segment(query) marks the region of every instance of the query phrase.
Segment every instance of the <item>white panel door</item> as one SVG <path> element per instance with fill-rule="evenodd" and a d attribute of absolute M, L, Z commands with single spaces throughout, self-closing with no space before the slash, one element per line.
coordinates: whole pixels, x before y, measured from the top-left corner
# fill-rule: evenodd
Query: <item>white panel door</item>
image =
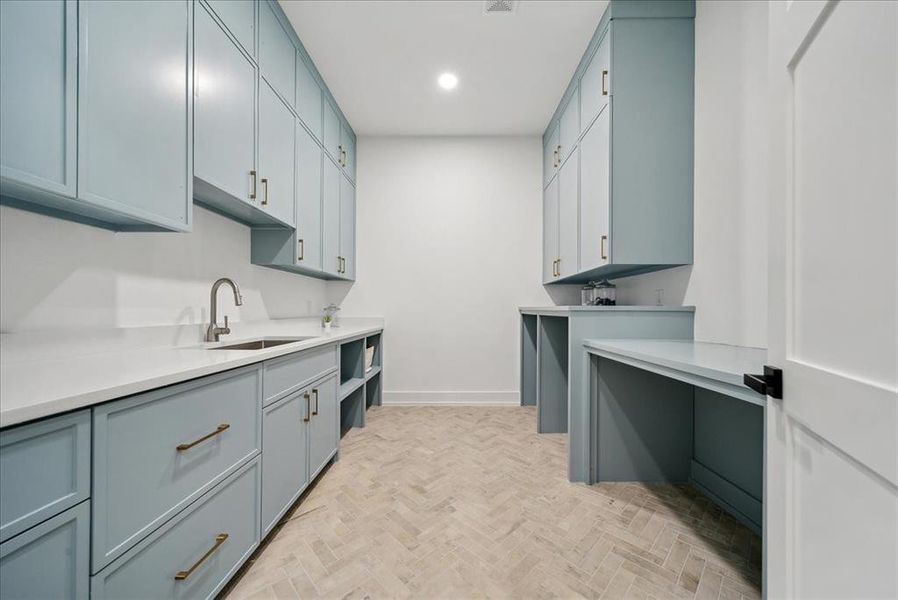
<path fill-rule="evenodd" d="M 771 598 L 898 598 L 898 241 L 898 4 L 890 1 L 779 1 L 770 4 L 770 67 L 771 103 L 769 363 L 784 370 L 782 400 L 768 399 L 765 429 L 765 592 Z"/>

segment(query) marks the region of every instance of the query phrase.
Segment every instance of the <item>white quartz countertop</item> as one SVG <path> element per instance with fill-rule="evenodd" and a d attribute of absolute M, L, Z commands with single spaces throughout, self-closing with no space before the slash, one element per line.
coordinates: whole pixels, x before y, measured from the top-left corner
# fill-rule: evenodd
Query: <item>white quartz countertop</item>
<path fill-rule="evenodd" d="M 695 312 L 695 306 L 677 306 L 633 305 L 597 306 L 571 305 L 567 306 L 520 307 L 519 312 L 523 314 L 569 314 L 575 312 L 631 312 L 635 311 L 648 312 Z"/>
<path fill-rule="evenodd" d="M 767 353 L 767 349 L 685 340 L 628 339 L 624 340 L 594 339 L 585 341 L 584 345 L 588 352 L 630 364 L 648 370 L 729 394 L 757 404 L 764 404 L 764 397 L 743 385 L 743 373 L 762 373 Z"/>
<path fill-rule="evenodd" d="M 232 324 L 232 334 L 224 336 L 219 344 L 188 343 L 184 345 L 123 346 L 110 343 L 104 352 L 104 344 L 89 339 L 79 346 L 69 338 L 65 344 L 55 346 L 42 339 L 39 344 L 20 334 L 0 335 L 0 428 L 54 415 L 107 401 L 320 346 L 360 337 L 383 330 L 383 321 L 379 319 L 343 319 L 340 327 L 326 333 L 316 319 L 283 319 L 251 324 Z M 228 345 L 262 337 L 280 338 L 314 336 L 307 340 L 259 350 L 210 350 L 209 346 Z"/>

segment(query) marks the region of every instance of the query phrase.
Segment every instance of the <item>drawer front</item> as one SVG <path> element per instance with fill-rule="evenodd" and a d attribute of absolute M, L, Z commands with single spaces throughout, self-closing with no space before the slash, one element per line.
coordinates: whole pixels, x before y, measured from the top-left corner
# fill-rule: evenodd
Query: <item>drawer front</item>
<path fill-rule="evenodd" d="M 90 502 L 86 501 L 0 545 L 0 599 L 9 600 L 84 599 L 88 597 L 89 579 L 89 532 Z"/>
<path fill-rule="evenodd" d="M 261 446 L 261 370 L 257 365 L 208 377 L 94 408 L 94 502 L 92 572 L 96 572 L 257 454 Z"/>
<path fill-rule="evenodd" d="M 84 500 L 90 495 L 90 410 L 76 413 L 0 432 L 0 543 Z M 41 477 L 33 476 L 39 472 Z"/>
<path fill-rule="evenodd" d="M 337 366 L 337 346 L 329 346 L 316 348 L 264 362 L 264 396 L 266 405 L 283 396 L 305 386 Z"/>
<path fill-rule="evenodd" d="M 93 598 L 127 599 L 170 598 L 211 598 L 217 593 L 255 549 L 260 539 L 259 526 L 260 465 L 257 457 L 209 492 L 198 501 L 91 579 L 91 594 Z"/>

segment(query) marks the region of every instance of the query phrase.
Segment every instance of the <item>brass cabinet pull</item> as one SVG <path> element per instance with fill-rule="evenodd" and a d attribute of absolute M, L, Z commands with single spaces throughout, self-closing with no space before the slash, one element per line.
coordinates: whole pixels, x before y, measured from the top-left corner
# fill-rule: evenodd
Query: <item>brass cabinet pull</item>
<path fill-rule="evenodd" d="M 607 82 L 607 77 L 609 73 L 608 70 L 603 70 L 602 73 L 602 93 L 603 97 L 608 95 Z"/>
<path fill-rule="evenodd" d="M 561 262 L 561 260 L 559 257 L 557 260 L 557 266 L 558 264 L 557 271 L 557 275 L 555 276 L 560 276 L 561 274 L 560 266 Z"/>
<path fill-rule="evenodd" d="M 343 149 L 342 144 L 338 146 L 338 162 L 341 166 L 345 166 L 343 163 Z"/>
<path fill-rule="evenodd" d="M 305 422 L 309 422 L 311 417 L 310 395 L 308 392 L 304 394 L 304 397 L 306 401 L 307 406 L 307 410 L 306 415 L 303 420 Z"/>
<path fill-rule="evenodd" d="M 262 178 L 261 181 L 263 188 L 263 198 L 261 203 L 262 207 L 268 205 L 268 178 Z"/>
<path fill-rule="evenodd" d="M 601 238 L 600 251 L 601 249 L 601 258 L 607 260 L 608 258 L 606 250 L 606 243 L 608 239 L 608 235 L 602 235 Z"/>
<path fill-rule="evenodd" d="M 257 173 L 255 170 L 251 170 L 250 175 L 252 179 L 252 189 L 250 193 L 249 198 L 252 200 L 256 199 L 257 195 Z"/>
<path fill-rule="evenodd" d="M 230 535 L 227 533 L 221 533 L 216 536 L 214 545 L 198 560 L 188 569 L 177 572 L 174 578 L 177 581 L 185 580 L 227 540 Z"/>
<path fill-rule="evenodd" d="M 314 396 L 315 402 L 315 406 L 314 411 L 311 412 L 312 416 L 316 416 L 318 415 L 319 405 L 319 393 L 318 389 L 314 389 L 313 388 L 312 393 Z"/>
<path fill-rule="evenodd" d="M 185 451 L 213 437 L 222 433 L 230 427 L 229 423 L 219 424 L 214 431 L 201 437 L 194 441 L 189 443 L 183 443 L 176 446 L 176 451 Z"/>
<path fill-rule="evenodd" d="M 339 256 L 337 256 L 337 272 L 340 273 L 341 271 L 341 257 Z"/>
<path fill-rule="evenodd" d="M 302 239 L 298 239 L 299 253 L 298 258 L 297 256 L 297 261 L 301 261 L 304 260 L 304 240 Z"/>
<path fill-rule="evenodd" d="M 342 150 L 342 156 L 343 166 L 346 167 L 347 165 L 347 154 L 346 150 Z"/>
<path fill-rule="evenodd" d="M 341 273 L 346 273 L 346 261 L 345 257 L 341 257 Z"/>
<path fill-rule="evenodd" d="M 559 144 L 556 149 L 556 156 L 557 160 L 556 167 L 559 167 L 561 162 L 560 153 L 562 148 L 563 147 Z"/>

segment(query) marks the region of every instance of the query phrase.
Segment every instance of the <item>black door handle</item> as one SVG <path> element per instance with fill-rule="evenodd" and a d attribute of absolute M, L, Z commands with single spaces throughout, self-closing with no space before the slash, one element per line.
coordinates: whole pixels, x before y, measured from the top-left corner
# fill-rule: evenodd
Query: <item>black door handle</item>
<path fill-rule="evenodd" d="M 763 374 L 744 374 L 743 379 L 744 384 L 760 394 L 770 396 L 777 399 L 781 399 L 783 387 L 782 378 L 782 370 L 778 368 L 765 365 Z"/>

